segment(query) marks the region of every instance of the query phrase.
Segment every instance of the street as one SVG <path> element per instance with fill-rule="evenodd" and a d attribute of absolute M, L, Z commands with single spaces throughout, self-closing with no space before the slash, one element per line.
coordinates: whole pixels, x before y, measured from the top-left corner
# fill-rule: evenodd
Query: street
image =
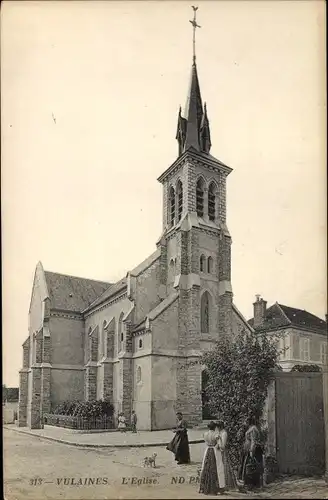
<path fill-rule="evenodd" d="M 203 444 L 190 445 L 192 464 L 185 466 L 175 465 L 172 454 L 163 447 L 112 449 L 86 449 L 47 441 L 10 430 L 4 428 L 4 479 L 6 500 L 22 500 L 28 498 L 35 500 L 76 499 L 82 500 L 97 499 L 177 498 L 182 499 L 203 497 L 198 493 L 197 470 L 202 460 Z M 224 498 L 328 498 L 327 488 L 323 480 L 303 479 L 289 480 L 274 483 L 256 495 L 230 493 L 220 496 Z M 143 463 L 144 456 L 150 456 L 156 452 L 156 468 L 144 468 Z"/>

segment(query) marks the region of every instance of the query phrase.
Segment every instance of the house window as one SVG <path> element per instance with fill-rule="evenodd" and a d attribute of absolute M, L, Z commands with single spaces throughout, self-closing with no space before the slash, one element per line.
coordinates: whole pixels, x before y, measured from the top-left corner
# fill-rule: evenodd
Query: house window
<path fill-rule="evenodd" d="M 205 269 L 206 259 L 204 255 L 201 255 L 200 260 L 200 272 L 205 272 Z"/>
<path fill-rule="evenodd" d="M 200 218 L 204 216 L 204 182 L 202 178 L 201 178 L 197 181 L 196 188 L 196 210 L 197 214 Z"/>
<path fill-rule="evenodd" d="M 301 360 L 305 361 L 309 361 L 310 359 L 310 347 L 309 343 L 310 343 L 309 339 L 305 338 L 302 338 L 300 344 L 301 344 L 300 347 L 301 347 L 300 351 L 301 356 Z"/>
<path fill-rule="evenodd" d="M 209 187 L 208 194 L 208 216 L 211 221 L 215 221 L 216 213 L 215 207 L 216 201 L 216 187 L 214 183 L 215 182 L 212 182 Z"/>
<path fill-rule="evenodd" d="M 322 364 L 325 365 L 327 364 L 327 342 L 322 342 L 320 346 L 320 359 Z"/>
<path fill-rule="evenodd" d="M 181 181 L 179 179 L 177 186 L 177 217 L 178 221 L 180 221 L 182 216 L 183 204 L 183 189 Z"/>
<path fill-rule="evenodd" d="M 143 346 L 143 343 L 142 338 L 141 340 L 140 338 L 138 344 L 140 350 Z"/>
<path fill-rule="evenodd" d="M 208 257 L 207 264 L 207 271 L 210 275 L 213 271 L 213 261 L 212 257 Z"/>
<path fill-rule="evenodd" d="M 210 317 L 210 305 L 209 294 L 206 290 L 202 295 L 201 300 L 201 332 L 204 333 L 209 333 Z"/>
<path fill-rule="evenodd" d="M 142 374 L 140 365 L 139 367 L 138 365 L 136 375 L 136 379 L 137 383 L 141 383 L 142 379 Z"/>
<path fill-rule="evenodd" d="M 169 199 L 169 208 L 170 212 L 169 219 L 170 225 L 173 226 L 175 222 L 175 191 L 173 187 L 170 188 Z"/>
<path fill-rule="evenodd" d="M 286 357 L 286 339 L 284 335 L 280 340 L 280 355 L 280 359 L 285 359 Z"/>

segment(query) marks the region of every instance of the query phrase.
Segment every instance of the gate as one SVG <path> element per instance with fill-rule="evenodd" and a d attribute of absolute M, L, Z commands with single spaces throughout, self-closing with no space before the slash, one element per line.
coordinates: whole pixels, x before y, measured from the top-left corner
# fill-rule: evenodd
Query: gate
<path fill-rule="evenodd" d="M 285 373 L 276 373 L 275 405 L 276 409 L 276 445 L 278 466 L 281 473 L 288 473 L 305 474 L 320 473 L 324 472 L 325 454 L 325 441 L 323 407 L 323 396 L 322 373 L 293 372 Z"/>

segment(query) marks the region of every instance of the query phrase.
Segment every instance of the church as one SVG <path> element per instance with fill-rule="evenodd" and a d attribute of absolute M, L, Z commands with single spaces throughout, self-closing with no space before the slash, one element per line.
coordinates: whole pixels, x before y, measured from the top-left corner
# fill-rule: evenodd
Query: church
<path fill-rule="evenodd" d="M 115 283 L 102 282 L 45 271 L 41 263 L 36 266 L 29 311 L 29 334 L 23 345 L 23 366 L 20 372 L 20 392 L 18 426 L 40 428 L 43 413 L 48 413 L 61 402 L 68 400 L 91 400 L 107 398 L 113 402 L 116 412 L 123 411 L 127 418 L 133 409 L 137 412 L 139 430 L 153 430 L 173 428 L 177 411 L 181 411 L 192 426 L 202 421 L 202 370 L 201 357 L 221 335 L 232 336 L 240 329 L 253 330 L 233 303 L 231 279 L 231 238 L 226 221 L 226 199 L 227 179 L 232 169 L 211 154 L 211 136 L 206 104 L 203 105 L 194 50 L 189 88 L 185 110 L 179 112 L 176 137 L 178 145 L 177 158 L 157 179 L 162 185 L 163 207 L 161 236 L 150 256 Z M 196 23 L 195 18 L 192 22 L 195 34 Z"/>

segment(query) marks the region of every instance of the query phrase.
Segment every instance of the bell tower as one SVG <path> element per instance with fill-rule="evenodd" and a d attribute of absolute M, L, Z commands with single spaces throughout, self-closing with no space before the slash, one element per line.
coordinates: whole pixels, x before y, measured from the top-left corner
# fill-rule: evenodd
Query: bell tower
<path fill-rule="evenodd" d="M 200 421 L 201 367 L 196 363 L 199 357 L 220 335 L 232 335 L 231 243 L 231 239 L 226 223 L 226 180 L 232 169 L 210 154 L 211 144 L 210 125 L 206 106 L 202 101 L 195 54 L 195 30 L 200 27 L 196 21 L 196 8 L 194 8 L 194 17 L 191 23 L 193 27 L 193 56 L 189 89 L 184 112 L 179 110 L 176 138 L 178 143 L 178 158 L 158 179 L 163 185 L 163 232 L 158 244 L 161 248 L 161 284 L 166 296 L 174 292 L 179 292 L 178 350 L 183 357 L 180 362 L 182 367 L 178 378 L 177 395 L 180 411 L 187 415 L 190 421 Z"/>

